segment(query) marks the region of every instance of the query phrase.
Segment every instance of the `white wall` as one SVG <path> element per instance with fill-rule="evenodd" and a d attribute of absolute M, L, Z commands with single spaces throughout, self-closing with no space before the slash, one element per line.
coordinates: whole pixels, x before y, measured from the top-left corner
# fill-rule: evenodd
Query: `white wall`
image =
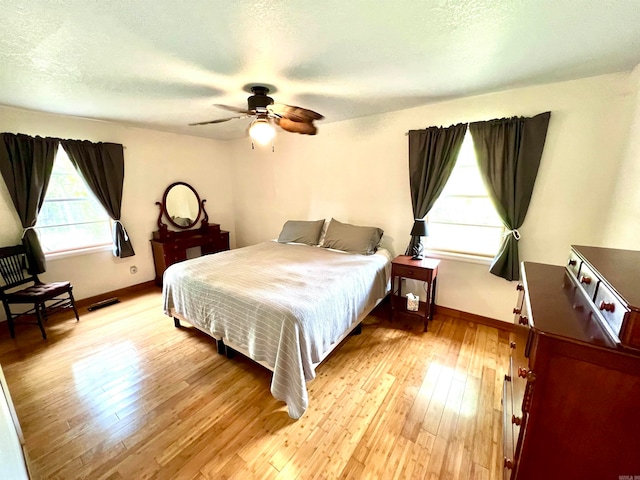
<path fill-rule="evenodd" d="M 603 245 L 603 226 L 609 216 L 609 200 L 618 177 L 622 176 L 619 165 L 627 142 L 637 86 L 627 72 L 568 82 L 525 88 L 444 102 L 417 108 L 319 126 L 316 138 L 278 132 L 274 153 L 268 148 L 252 150 L 248 139 L 234 141 L 232 145 L 235 211 L 237 243 L 242 246 L 277 237 L 284 220 L 330 218 L 361 225 L 375 225 L 385 229 L 385 243 L 395 255 L 403 252 L 409 239 L 412 217 L 408 177 L 407 130 L 512 116 L 530 116 L 546 111 L 552 112 L 545 148 L 527 219 L 521 229 L 520 260 L 564 264 L 571 244 Z M 511 322 L 511 310 L 516 301 L 515 284 L 489 274 L 487 266 L 445 259 L 440 268 L 437 303 L 443 306 Z"/>
<path fill-rule="evenodd" d="M 109 123 L 0 107 L 0 131 L 123 143 L 125 147 L 125 178 L 122 220 L 131 236 L 137 256 L 127 259 L 114 259 L 109 252 L 50 260 L 45 280 L 70 279 L 79 299 L 153 279 L 154 273 L 149 240 L 157 218 L 157 206 L 166 185 L 179 180 L 191 183 L 206 201 L 210 219 L 232 233 L 232 245 L 248 245 L 276 237 L 286 219 L 314 219 L 334 217 L 343 222 L 379 226 L 385 230 L 384 245 L 396 255 L 403 252 L 408 242 L 412 219 L 408 177 L 407 130 L 518 115 L 531 116 L 548 110 L 552 111 L 547 140 L 527 219 L 521 229 L 520 253 L 523 260 L 563 265 L 571 244 L 638 247 L 636 239 L 639 228 L 634 216 L 640 206 L 638 155 L 640 151 L 640 106 L 636 99 L 640 87 L 639 74 L 624 73 L 477 96 L 342 122 L 320 125 L 320 133 L 315 138 L 279 132 L 274 153 L 268 148 L 252 149 L 248 139 L 224 142 L 145 130 Z M 515 298 L 514 284 L 489 274 L 487 266 L 443 259 L 439 275 L 437 304 L 510 322 Z M 17 243 L 22 233 L 4 184 L 0 184 L 1 245 Z M 139 268 L 137 275 L 129 274 L 131 264 Z M 622 198 L 614 198 L 614 188 Z"/>
<path fill-rule="evenodd" d="M 617 176 L 617 180 L 610 203 L 610 214 L 608 218 L 608 222 L 603 229 L 604 239 L 603 243 L 610 247 L 636 250 L 640 250 L 640 65 L 633 70 L 630 81 L 635 85 L 637 94 L 633 102 L 634 108 L 633 117 L 630 123 L 630 133 L 619 171 L 624 173 Z"/>
<path fill-rule="evenodd" d="M 125 259 L 114 258 L 110 251 L 49 260 L 46 273 L 41 278 L 46 281 L 70 280 L 74 286 L 74 294 L 78 300 L 154 279 L 155 275 L 150 245 L 151 234 L 157 227 L 158 208 L 154 202 L 162 200 L 164 189 L 174 181 L 183 181 L 190 183 L 206 201 L 206 208 L 211 222 L 220 223 L 222 228 L 230 231 L 234 243 L 230 161 L 228 143 L 200 138 L 128 127 L 116 124 L 5 107 L 0 107 L 0 132 L 24 133 L 24 134 L 120 143 L 125 145 L 125 174 L 122 209 L 122 221 L 130 236 L 136 255 Z M 4 182 L 0 180 L 0 246 L 20 243 L 21 227 Z M 133 276 L 128 268 L 133 265 L 138 266 L 138 273 Z"/>

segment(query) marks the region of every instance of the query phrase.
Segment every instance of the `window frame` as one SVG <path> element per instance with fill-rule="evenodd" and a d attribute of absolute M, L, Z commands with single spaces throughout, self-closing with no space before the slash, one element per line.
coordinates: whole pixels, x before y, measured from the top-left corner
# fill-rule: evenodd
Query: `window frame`
<path fill-rule="evenodd" d="M 38 216 L 34 229 L 38 235 L 39 240 L 46 258 L 61 258 L 110 250 L 113 248 L 113 220 L 93 193 L 82 175 L 73 165 L 66 152 L 63 148 L 58 148 L 46 193 L 41 207 Z M 42 235 L 41 231 L 50 228 L 59 228 L 72 227 L 75 225 L 87 225 L 90 224 L 105 224 L 106 227 L 105 232 L 104 243 L 93 243 L 61 249 L 51 250 L 46 245 L 46 235 Z M 37 224 L 43 219 L 42 214 L 46 204 L 57 203 L 64 203 L 85 201 L 88 199 L 95 209 L 96 207 L 105 216 L 93 221 L 85 221 L 68 223 L 59 223 L 41 226 Z M 47 199 L 52 187 L 52 183 L 57 175 L 68 175 L 70 174 L 79 179 L 86 193 L 85 197 L 78 196 L 76 197 Z M 73 173 L 66 165 L 67 171 L 55 172 L 56 167 L 56 163 L 61 161 L 61 158 L 71 166 Z M 66 187 L 65 183 L 61 184 Z"/>
<path fill-rule="evenodd" d="M 429 256 L 446 259 L 451 259 L 490 265 L 499 251 L 505 234 L 507 230 L 499 216 L 479 169 L 478 161 L 473 148 L 473 140 L 469 131 L 467 130 L 463 143 L 451 173 L 443 190 L 431 209 L 424 218 L 427 222 L 428 232 L 433 232 L 433 225 L 448 225 L 481 229 L 492 229 L 499 230 L 499 234 L 496 238 L 495 251 L 491 253 L 476 252 L 455 247 L 450 249 L 440 248 L 443 242 L 441 237 L 438 245 L 430 245 L 428 235 L 425 242 L 425 253 Z M 434 216 L 434 211 L 443 198 L 482 199 L 487 199 L 493 208 L 491 223 L 470 223 L 446 219 L 433 220 L 429 218 Z M 480 179 L 480 184 L 474 185 L 473 190 L 478 191 L 481 184 L 484 194 L 473 193 L 469 194 L 461 194 L 457 193 L 447 194 L 447 188 L 454 188 L 450 183 L 460 169 L 474 167 L 478 174 L 472 174 Z"/>

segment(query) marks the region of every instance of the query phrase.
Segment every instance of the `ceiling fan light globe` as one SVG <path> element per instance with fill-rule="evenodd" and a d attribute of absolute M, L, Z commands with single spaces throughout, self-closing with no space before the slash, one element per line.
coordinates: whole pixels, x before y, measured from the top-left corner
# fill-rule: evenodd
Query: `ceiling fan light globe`
<path fill-rule="evenodd" d="M 252 124 L 249 130 L 249 134 L 252 139 L 258 143 L 264 145 L 268 144 L 274 138 L 275 134 L 275 130 L 271 124 L 265 119 L 256 119 Z"/>

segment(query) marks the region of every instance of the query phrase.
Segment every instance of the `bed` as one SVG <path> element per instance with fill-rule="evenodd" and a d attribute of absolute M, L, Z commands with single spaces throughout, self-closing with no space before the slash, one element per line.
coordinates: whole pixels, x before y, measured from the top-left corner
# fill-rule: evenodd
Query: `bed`
<path fill-rule="evenodd" d="M 286 402 L 289 416 L 296 419 L 303 415 L 308 405 L 306 382 L 315 377 L 315 368 L 362 320 L 388 292 L 391 256 L 387 250 L 379 249 L 372 255 L 351 254 L 315 246 L 270 241 L 251 246 L 201 257 L 172 265 L 165 272 L 163 282 L 163 306 L 165 314 L 173 317 L 179 327 L 179 320 L 186 321 L 224 345 L 242 353 L 273 372 L 270 390 L 274 398 Z"/>

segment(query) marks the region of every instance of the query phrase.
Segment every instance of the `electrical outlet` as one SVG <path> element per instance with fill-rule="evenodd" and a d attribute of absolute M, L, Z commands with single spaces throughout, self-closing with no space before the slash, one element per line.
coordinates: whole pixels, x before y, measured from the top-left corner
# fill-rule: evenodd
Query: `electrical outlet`
<path fill-rule="evenodd" d="M 131 266 L 130 268 L 130 272 L 131 274 L 135 274 L 139 271 L 138 270 L 136 266 Z"/>

